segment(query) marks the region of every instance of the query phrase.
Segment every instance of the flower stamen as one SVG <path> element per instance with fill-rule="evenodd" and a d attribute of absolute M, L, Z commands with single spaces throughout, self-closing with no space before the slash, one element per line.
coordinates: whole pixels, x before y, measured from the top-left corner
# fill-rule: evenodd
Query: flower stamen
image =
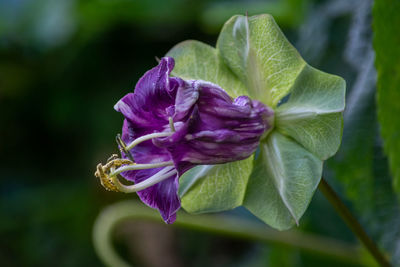
<path fill-rule="evenodd" d="M 154 133 L 145 135 L 138 138 L 131 142 L 126 148 L 127 151 L 131 150 L 134 147 L 142 142 L 155 138 L 164 137 L 172 136 L 171 135 L 175 133 L 173 132 L 162 132 L 158 133 Z"/>
<path fill-rule="evenodd" d="M 112 171 L 117 167 L 128 164 L 133 164 L 133 162 L 127 159 L 119 159 L 117 155 L 113 154 L 105 165 L 103 167 L 101 163 L 97 165 L 97 169 L 95 173 L 95 176 L 99 178 L 102 185 L 106 190 L 119 192 L 117 191 L 119 191 L 117 187 L 115 185 L 113 181 L 108 174 L 110 170 Z"/>
<path fill-rule="evenodd" d="M 147 188 L 177 173 L 177 172 L 172 161 L 161 162 L 157 163 L 147 164 L 138 164 L 131 161 L 132 160 L 118 158 L 119 155 L 113 154 L 109 159 L 107 163 L 103 166 L 101 163 L 97 165 L 97 169 L 94 175 L 99 178 L 101 183 L 104 188 L 110 191 L 122 192 L 129 193 L 139 191 Z M 121 183 L 118 178 L 118 174 L 125 171 L 157 168 L 164 167 L 163 169 L 158 172 L 154 175 L 144 181 L 137 184 L 127 186 Z"/>
<path fill-rule="evenodd" d="M 123 166 L 115 170 L 110 173 L 110 176 L 115 176 L 125 171 L 136 170 L 149 169 L 163 167 L 169 166 L 173 166 L 174 165 L 173 161 L 165 161 L 167 162 L 163 162 L 148 164 L 143 164 L 131 163 L 133 164 Z"/>
<path fill-rule="evenodd" d="M 177 170 L 172 166 L 170 166 L 163 168 L 163 169 L 152 176 L 141 182 L 136 184 L 127 186 L 121 183 L 120 182 L 117 176 L 112 176 L 112 181 L 116 188 L 121 192 L 127 193 L 131 193 L 143 190 L 160 182 L 170 177 L 175 174 L 177 174 Z"/>
<path fill-rule="evenodd" d="M 121 154 L 122 156 L 123 152 L 133 163 L 134 161 L 133 157 L 127 148 L 127 146 L 125 142 L 121 139 L 121 135 L 119 134 L 117 134 L 116 139 L 116 141 L 119 147 Z"/>
<path fill-rule="evenodd" d="M 174 125 L 173 118 L 171 117 L 167 118 L 169 119 L 169 125 L 172 132 L 176 132 Z"/>

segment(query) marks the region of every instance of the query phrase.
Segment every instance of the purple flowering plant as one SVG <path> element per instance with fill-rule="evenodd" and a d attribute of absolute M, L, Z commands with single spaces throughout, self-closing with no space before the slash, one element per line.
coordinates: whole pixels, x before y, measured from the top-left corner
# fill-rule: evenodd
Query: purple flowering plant
<path fill-rule="evenodd" d="M 243 206 L 264 222 L 277 229 L 287 229 L 297 223 L 306 209 L 321 178 L 323 161 L 336 153 L 340 144 L 342 131 L 342 113 L 344 108 L 345 82 L 340 77 L 321 72 L 308 65 L 284 36 L 270 15 L 249 16 L 233 16 L 223 27 L 215 48 L 197 41 L 185 41 L 172 48 L 157 66 L 145 73 L 136 85 L 134 92 L 123 97 L 114 108 L 124 116 L 122 135 L 117 138 L 122 157 L 114 156 L 104 165 L 98 164 L 96 173 L 105 189 L 129 193 L 137 192 L 141 200 L 149 206 L 158 210 L 166 223 L 173 223 L 180 207 L 191 213 L 217 212 Z M 118 175 L 134 184 L 128 184 L 120 182 Z"/>

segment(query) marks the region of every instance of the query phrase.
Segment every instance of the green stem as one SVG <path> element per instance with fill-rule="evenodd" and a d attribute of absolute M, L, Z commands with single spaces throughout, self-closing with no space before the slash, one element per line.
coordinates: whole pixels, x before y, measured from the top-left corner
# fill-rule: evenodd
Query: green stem
<path fill-rule="evenodd" d="M 325 180 L 326 179 L 322 178 L 319 187 L 320 191 L 323 193 L 330 203 L 331 203 L 338 213 L 346 223 L 351 230 L 364 245 L 372 255 L 380 266 L 390 266 L 390 264 L 386 258 L 381 252 L 371 238 L 367 234 L 363 228 L 357 220 L 335 192 Z"/>
<path fill-rule="evenodd" d="M 272 229 L 260 223 L 225 215 L 197 215 L 193 216 L 183 212 L 179 212 L 178 219 L 172 226 L 186 228 L 228 236 L 241 239 L 278 244 L 291 247 L 295 247 L 310 252 L 320 254 L 345 261 L 359 264 L 363 264 L 358 247 L 333 239 L 310 234 L 307 234 L 296 231 L 290 231 L 280 232 Z M 95 249 L 100 258 L 107 266 L 122 267 L 129 266 L 115 251 L 112 245 L 112 235 L 113 231 L 120 222 L 127 220 L 143 220 L 163 223 L 159 215 L 156 211 L 134 201 L 124 201 L 112 205 L 103 210 L 96 220 L 93 231 L 93 238 Z"/>

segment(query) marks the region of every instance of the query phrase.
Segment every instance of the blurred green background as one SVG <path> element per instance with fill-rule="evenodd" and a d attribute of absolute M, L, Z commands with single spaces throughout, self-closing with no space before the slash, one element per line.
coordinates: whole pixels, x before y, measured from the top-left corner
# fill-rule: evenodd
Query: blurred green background
<path fill-rule="evenodd" d="M 250 14 L 269 13 L 273 15 L 288 38 L 310 64 L 327 72 L 339 75 L 346 79 L 348 90 L 343 144 L 339 153 L 325 164 L 325 175 L 381 247 L 398 262 L 400 255 L 400 220 L 398 202 L 391 188 L 391 181 L 376 119 L 374 53 L 372 48 L 371 11 L 372 1 L 314 0 L 253 1 L 229 0 L 224 1 L 164 0 L 131 1 L 123 0 L 0 0 L 0 167 L 1 187 L 0 196 L 0 261 L 2 266 L 102 266 L 101 262 L 95 254 L 91 239 L 93 223 L 102 208 L 123 199 L 131 199 L 137 197 L 105 191 L 93 174 L 97 163 L 104 161 L 118 149 L 114 141 L 122 126 L 122 116 L 113 110 L 113 105 L 125 94 L 132 91 L 136 82 L 144 72 L 157 64 L 154 57 L 161 57 L 174 45 L 182 40 L 195 39 L 214 45 L 223 22 L 235 14 Z M 221 235 L 155 224 L 138 223 L 123 225 L 116 235 L 115 241 L 118 251 L 135 265 L 142 266 L 353 266 L 349 263 L 291 248 L 225 237 Z M 318 191 L 297 230 L 329 237 L 357 245 L 354 236 Z M 241 218 L 257 220 L 240 208 L 229 213 Z"/>

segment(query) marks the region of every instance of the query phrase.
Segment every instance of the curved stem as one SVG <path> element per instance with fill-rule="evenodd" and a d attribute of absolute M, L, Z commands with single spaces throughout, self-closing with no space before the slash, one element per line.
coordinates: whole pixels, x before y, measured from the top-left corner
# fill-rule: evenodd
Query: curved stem
<path fill-rule="evenodd" d="M 380 265 L 381 266 L 390 266 L 390 263 L 388 261 L 378 248 L 371 238 L 367 234 L 363 228 L 357 220 L 335 192 L 325 180 L 324 178 L 321 178 L 321 181 L 319 185 L 319 189 L 333 206 L 351 230 L 364 245 Z"/>
<path fill-rule="evenodd" d="M 348 262 L 359 264 L 363 263 L 358 247 L 336 240 L 311 234 L 307 234 L 292 230 L 281 232 L 272 229 L 260 223 L 225 215 L 198 215 L 194 216 L 183 212 L 179 212 L 178 219 L 173 225 L 175 227 L 187 228 L 199 231 L 209 232 L 241 239 L 278 244 L 291 247 L 295 247 L 310 252 L 320 254 Z M 142 204 L 137 203 L 137 201 L 124 201 L 112 205 L 103 210 L 96 220 L 93 230 L 93 240 L 95 249 L 98 255 L 107 266 L 120 267 L 130 266 L 116 252 L 112 245 L 112 233 L 119 223 L 126 220 L 143 220 L 163 223 L 157 211 L 150 209 Z"/>

